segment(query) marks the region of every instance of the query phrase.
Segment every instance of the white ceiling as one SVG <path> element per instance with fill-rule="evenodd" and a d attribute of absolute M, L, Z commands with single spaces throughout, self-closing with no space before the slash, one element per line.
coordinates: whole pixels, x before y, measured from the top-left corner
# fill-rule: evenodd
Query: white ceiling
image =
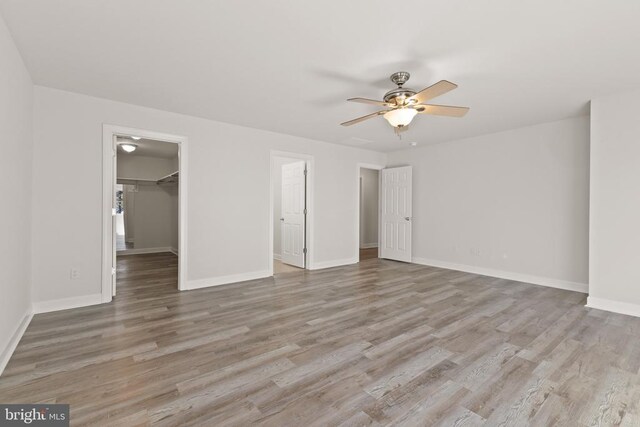
<path fill-rule="evenodd" d="M 118 155 L 131 156 L 157 157 L 160 158 L 176 158 L 178 155 L 178 144 L 168 142 L 146 139 L 134 140 L 127 138 L 122 138 L 118 137 Z M 125 144 L 134 144 L 138 146 L 135 151 L 128 153 L 123 150 L 119 145 L 124 143 Z"/>
<path fill-rule="evenodd" d="M 36 84 L 257 128 L 386 151 L 402 148 L 409 142 L 434 143 L 579 115 L 588 112 L 588 101 L 597 96 L 640 87 L 640 1 L 628 0 L 455 0 L 451 1 L 409 0 L 398 2 L 375 0 L 235 0 L 231 1 L 113 0 L 0 0 L 0 8 Z M 375 111 L 376 107 L 345 102 L 345 98 L 357 96 L 379 98 L 393 86 L 387 76 L 398 69 L 412 73 L 408 86 L 417 90 L 444 78 L 459 84 L 458 89 L 437 99 L 436 103 L 470 106 L 472 111 L 463 119 L 419 116 L 399 141 L 382 117 L 345 129 L 338 123 Z"/>

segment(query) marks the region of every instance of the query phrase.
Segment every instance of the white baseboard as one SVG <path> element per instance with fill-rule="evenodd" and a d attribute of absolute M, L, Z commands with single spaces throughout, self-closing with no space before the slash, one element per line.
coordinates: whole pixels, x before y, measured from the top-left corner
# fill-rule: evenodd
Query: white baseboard
<path fill-rule="evenodd" d="M 120 250 L 116 252 L 117 256 L 127 255 L 146 254 L 158 253 L 169 252 L 173 252 L 173 248 L 169 247 L 157 247 L 153 248 L 139 248 Z"/>
<path fill-rule="evenodd" d="M 309 266 L 309 270 L 317 270 L 336 267 L 341 266 L 347 265 L 354 264 L 358 262 L 358 258 L 350 258 L 344 259 L 335 260 L 320 262 L 316 262 Z"/>
<path fill-rule="evenodd" d="M 640 304 L 636 304 L 624 302 L 589 296 L 587 299 L 587 303 L 586 306 L 591 308 L 598 309 L 621 314 L 633 316 L 640 317 Z"/>
<path fill-rule="evenodd" d="M 274 253 L 273 256 L 275 260 L 281 260 L 281 254 L 278 254 Z"/>
<path fill-rule="evenodd" d="M 259 271 L 222 276 L 188 281 L 185 290 L 193 290 L 208 287 L 224 285 L 269 277 L 273 274 L 268 270 L 262 270 L 264 271 Z"/>
<path fill-rule="evenodd" d="M 33 311 L 35 314 L 51 312 L 94 305 L 103 303 L 102 298 L 102 294 L 93 294 L 89 295 L 54 300 L 35 302 L 33 304 Z"/>
<path fill-rule="evenodd" d="M 365 249 L 376 248 L 378 247 L 378 243 L 376 242 L 377 243 L 372 243 L 360 244 L 360 249 Z"/>
<path fill-rule="evenodd" d="M 437 260 L 415 257 L 411 261 L 416 264 L 424 265 L 454 270 L 511 280 L 539 285 L 567 290 L 584 293 L 588 293 L 588 284 L 581 283 L 557 279 L 499 270 L 475 266 L 453 263 Z"/>
<path fill-rule="evenodd" d="M 170 252 L 177 256 L 179 256 L 179 253 L 177 248 L 175 248 L 171 247 L 169 251 Z"/>
<path fill-rule="evenodd" d="M 11 338 L 4 349 L 0 358 L 0 374 L 1 376 L 14 352 L 17 346 L 28 326 L 33 316 L 33 313 L 31 309 L 28 309 L 18 326 L 14 332 Z"/>

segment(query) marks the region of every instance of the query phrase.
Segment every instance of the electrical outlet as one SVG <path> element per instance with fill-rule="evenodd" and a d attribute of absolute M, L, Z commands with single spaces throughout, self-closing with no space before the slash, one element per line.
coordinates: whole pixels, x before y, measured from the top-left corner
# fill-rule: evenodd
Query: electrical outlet
<path fill-rule="evenodd" d="M 80 273 L 79 269 L 75 268 L 71 268 L 70 273 L 70 278 L 76 280 L 74 279 L 78 279 L 80 277 Z"/>

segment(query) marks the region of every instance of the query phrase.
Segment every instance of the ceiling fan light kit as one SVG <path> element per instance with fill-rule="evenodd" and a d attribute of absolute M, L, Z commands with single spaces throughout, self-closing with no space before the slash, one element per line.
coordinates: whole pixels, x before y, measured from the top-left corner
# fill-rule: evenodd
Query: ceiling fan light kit
<path fill-rule="evenodd" d="M 340 125 L 348 126 L 382 115 L 394 129 L 396 133 L 406 128 L 417 114 L 424 114 L 454 117 L 462 117 L 468 112 L 469 108 L 428 104 L 422 104 L 427 101 L 457 88 L 455 84 L 445 80 L 440 81 L 418 92 L 402 86 L 411 78 L 409 72 L 402 71 L 391 74 L 390 79 L 398 87 L 387 92 L 381 101 L 364 98 L 351 98 L 347 101 L 383 106 L 389 108 L 345 122 Z"/>
<path fill-rule="evenodd" d="M 400 128 L 408 126 L 418 112 L 417 110 L 409 107 L 405 108 L 401 108 L 388 111 L 383 116 L 388 122 L 391 126 L 395 127 Z"/>

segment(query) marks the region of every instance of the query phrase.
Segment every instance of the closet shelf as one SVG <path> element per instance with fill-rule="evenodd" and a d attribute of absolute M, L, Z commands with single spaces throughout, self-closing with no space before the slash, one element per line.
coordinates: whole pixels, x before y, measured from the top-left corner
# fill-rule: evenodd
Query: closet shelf
<path fill-rule="evenodd" d="M 134 184 L 139 183 L 154 183 L 158 184 L 173 183 L 177 183 L 179 179 L 179 171 L 177 171 L 158 179 L 144 178 L 132 178 L 118 177 L 116 181 L 120 184 L 125 184 L 130 183 Z"/>
<path fill-rule="evenodd" d="M 161 178 L 155 182 L 158 184 L 173 183 L 177 183 L 179 179 L 179 171 L 177 171 L 173 173 Z"/>
<path fill-rule="evenodd" d="M 119 177 L 117 179 L 117 183 L 120 184 L 134 184 L 134 185 L 139 182 L 146 182 L 153 183 L 157 182 L 157 180 L 151 179 L 129 178 Z"/>

